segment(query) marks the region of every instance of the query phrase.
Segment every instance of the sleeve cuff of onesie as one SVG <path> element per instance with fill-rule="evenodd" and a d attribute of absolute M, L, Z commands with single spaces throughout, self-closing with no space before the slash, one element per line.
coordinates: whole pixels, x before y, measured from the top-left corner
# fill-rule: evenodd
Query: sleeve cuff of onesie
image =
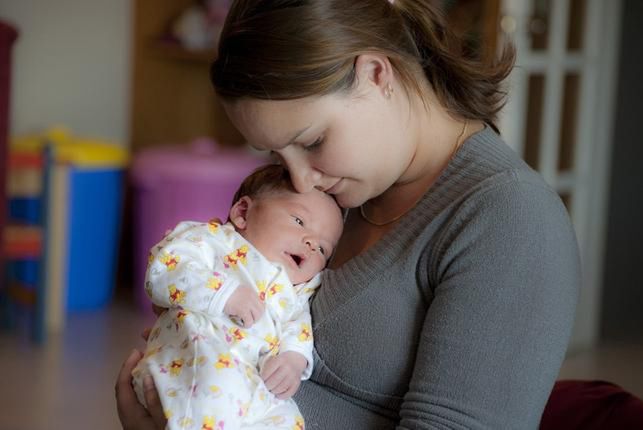
<path fill-rule="evenodd" d="M 231 296 L 236 290 L 239 286 L 238 282 L 231 280 L 227 280 L 216 293 L 213 297 L 209 307 L 209 311 L 214 315 L 220 315 L 224 313 L 224 309 L 225 305 Z"/>

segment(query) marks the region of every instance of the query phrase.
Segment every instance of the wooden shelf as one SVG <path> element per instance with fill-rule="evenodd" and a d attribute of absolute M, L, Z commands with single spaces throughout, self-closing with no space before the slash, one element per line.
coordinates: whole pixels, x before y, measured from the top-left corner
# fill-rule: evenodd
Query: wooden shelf
<path fill-rule="evenodd" d="M 131 126 L 131 148 L 133 152 L 149 147 L 170 143 L 187 143 L 198 137 L 207 136 L 224 145 L 238 146 L 243 144 L 243 138 L 230 122 L 213 89 L 209 79 L 209 66 L 216 57 L 216 49 L 201 51 L 193 51 L 186 49 L 175 40 L 162 36 L 168 34 L 172 22 L 188 7 L 194 4 L 194 0 L 177 0 L 160 2 L 156 0 L 134 0 L 134 30 Z"/>

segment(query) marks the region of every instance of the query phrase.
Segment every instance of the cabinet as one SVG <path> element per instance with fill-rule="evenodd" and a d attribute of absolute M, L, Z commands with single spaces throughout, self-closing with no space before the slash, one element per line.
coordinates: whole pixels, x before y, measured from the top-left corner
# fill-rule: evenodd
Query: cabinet
<path fill-rule="evenodd" d="M 239 145 L 243 142 L 242 138 L 230 123 L 209 82 L 209 67 L 216 54 L 214 48 L 209 52 L 192 53 L 172 44 L 160 42 L 161 37 L 166 31 L 171 21 L 194 0 L 159 1 L 155 0 L 134 0 L 134 42 L 132 63 L 133 67 L 130 139 L 133 151 L 147 147 L 164 143 L 187 142 L 198 136 L 209 136 L 224 144 Z"/>

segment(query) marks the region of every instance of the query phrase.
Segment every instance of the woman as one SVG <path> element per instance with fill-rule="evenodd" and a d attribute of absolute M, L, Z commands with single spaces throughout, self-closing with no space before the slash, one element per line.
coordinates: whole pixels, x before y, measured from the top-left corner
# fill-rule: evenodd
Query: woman
<path fill-rule="evenodd" d="M 494 121 L 505 99 L 500 84 L 512 68 L 514 52 L 509 48 L 491 68 L 464 56 L 434 6 L 428 0 L 269 0 L 234 1 L 221 37 L 219 55 L 211 70 L 212 82 L 234 124 L 253 147 L 270 151 L 289 169 L 296 191 L 304 192 L 314 187 L 331 194 L 346 211 L 344 233 L 312 304 L 315 345 L 315 369 L 310 381 L 304 382 L 295 397 L 309 428 L 331 429 L 430 428 L 536 428 L 563 359 L 571 331 L 580 280 L 578 252 L 573 230 L 561 200 L 499 137 Z M 125 428 L 140 428 L 164 421 L 158 407 L 147 412 L 130 397 L 129 372 L 140 356 L 135 353 L 125 362 L 117 383 L 119 413 Z M 152 386 L 148 393 L 153 402 L 155 393 Z"/>

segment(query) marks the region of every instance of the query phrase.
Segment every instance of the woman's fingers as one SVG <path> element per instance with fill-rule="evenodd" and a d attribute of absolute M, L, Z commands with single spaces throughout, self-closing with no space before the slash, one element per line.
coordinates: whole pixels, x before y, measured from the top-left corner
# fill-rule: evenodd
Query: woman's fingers
<path fill-rule="evenodd" d="M 166 420 L 157 390 L 155 386 L 152 378 L 150 375 L 146 375 L 143 381 L 145 401 L 147 405 L 147 409 L 157 428 L 165 428 Z"/>
<path fill-rule="evenodd" d="M 115 390 L 118 414 L 124 428 L 128 428 L 132 423 L 138 421 L 141 416 L 145 415 L 145 410 L 141 404 L 137 400 L 136 395 L 131 385 L 131 372 L 142 357 L 143 354 L 137 350 L 133 350 L 123 364 L 118 375 Z"/>

